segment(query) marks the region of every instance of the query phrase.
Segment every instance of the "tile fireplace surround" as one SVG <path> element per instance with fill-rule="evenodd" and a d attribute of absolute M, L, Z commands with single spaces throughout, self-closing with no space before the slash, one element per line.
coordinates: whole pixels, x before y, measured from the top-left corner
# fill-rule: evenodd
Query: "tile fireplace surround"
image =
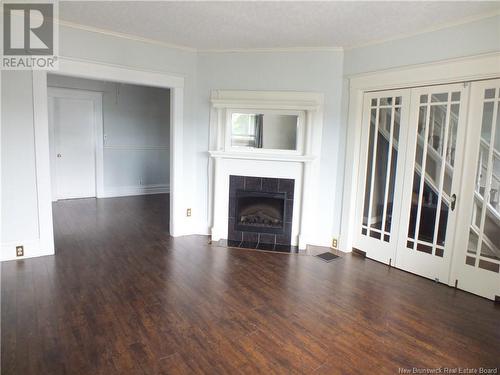
<path fill-rule="evenodd" d="M 243 176 L 231 175 L 229 183 L 229 194 L 228 231 L 228 246 L 266 250 L 289 252 L 298 250 L 297 246 L 291 246 L 291 240 L 294 198 L 294 189 L 295 181 L 292 179 Z M 258 196 L 260 192 L 264 194 L 274 193 L 283 198 L 284 202 L 283 209 L 283 219 L 281 227 L 276 230 L 269 230 L 268 228 L 257 226 L 253 228 L 248 226 L 242 229 L 240 224 L 238 228 L 237 201 L 237 195 L 243 193 L 249 193 Z"/>

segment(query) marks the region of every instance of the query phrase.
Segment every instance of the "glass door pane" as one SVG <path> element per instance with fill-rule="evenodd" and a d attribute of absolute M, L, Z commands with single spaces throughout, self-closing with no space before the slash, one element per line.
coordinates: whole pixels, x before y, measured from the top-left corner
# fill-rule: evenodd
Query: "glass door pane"
<path fill-rule="evenodd" d="M 362 221 L 361 234 L 381 241 L 390 242 L 393 216 L 396 173 L 401 122 L 402 96 L 386 96 L 371 99 L 369 111 L 370 116 L 368 150 L 366 162 L 366 175 Z"/>
<path fill-rule="evenodd" d="M 440 257 L 444 256 L 446 241 L 446 233 L 450 208 L 454 198 L 451 190 L 454 173 L 457 136 L 461 95 L 460 91 L 445 91 L 441 92 L 420 94 L 419 96 L 415 159 L 413 163 L 413 176 L 411 198 L 410 215 L 407 235 L 406 248 Z"/>
<path fill-rule="evenodd" d="M 488 88 L 483 90 L 483 101 L 480 141 L 473 200 L 473 206 L 469 230 L 469 238 L 467 244 L 467 253 L 464 260 L 466 265 L 479 268 L 499 274 L 500 266 L 500 199 L 499 195 L 500 189 L 500 113 L 499 109 L 500 99 L 500 88 Z"/>

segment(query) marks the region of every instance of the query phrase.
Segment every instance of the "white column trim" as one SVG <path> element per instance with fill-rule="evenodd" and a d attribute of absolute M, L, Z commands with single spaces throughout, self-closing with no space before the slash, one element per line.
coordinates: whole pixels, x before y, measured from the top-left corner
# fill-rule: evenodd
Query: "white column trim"
<path fill-rule="evenodd" d="M 34 126 L 35 156 L 37 200 L 38 208 L 39 253 L 50 254 L 54 254 L 54 240 L 52 210 L 52 202 L 50 164 L 49 137 L 48 122 L 47 75 L 45 71 L 33 71 L 33 110 L 34 116 L 33 120 Z"/>

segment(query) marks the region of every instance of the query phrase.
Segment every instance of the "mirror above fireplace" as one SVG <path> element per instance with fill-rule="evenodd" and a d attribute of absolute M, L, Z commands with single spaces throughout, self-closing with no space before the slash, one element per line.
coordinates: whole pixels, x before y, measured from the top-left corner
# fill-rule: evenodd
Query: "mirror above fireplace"
<path fill-rule="evenodd" d="M 299 123 L 299 117 L 297 114 L 265 113 L 243 113 L 233 112 L 231 115 L 231 147 L 238 147 L 277 150 L 297 150 L 297 135 Z"/>

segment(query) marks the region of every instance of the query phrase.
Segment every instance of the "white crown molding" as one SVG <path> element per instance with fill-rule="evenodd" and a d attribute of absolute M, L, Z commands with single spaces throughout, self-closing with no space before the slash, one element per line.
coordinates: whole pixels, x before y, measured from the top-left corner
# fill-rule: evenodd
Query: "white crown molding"
<path fill-rule="evenodd" d="M 452 21 L 435 26 L 429 27 L 416 32 L 408 33 L 401 33 L 397 36 L 387 38 L 383 38 L 366 42 L 343 47 L 344 51 L 349 51 L 355 49 L 366 47 L 409 38 L 445 29 L 466 24 L 485 19 L 495 17 L 500 15 L 500 9 L 492 12 L 483 13 L 459 19 L 459 20 Z"/>
<path fill-rule="evenodd" d="M 196 53 L 197 49 L 195 48 L 168 43 L 148 38 L 137 36 L 130 34 L 113 31 L 75 23 L 58 19 L 54 21 L 60 26 L 62 26 L 86 31 L 119 38 L 156 45 L 168 48 L 181 50 L 185 52 L 189 52 Z"/>
<path fill-rule="evenodd" d="M 238 48 L 216 49 L 200 49 L 193 47 L 184 46 L 171 43 L 163 42 L 157 40 L 109 30 L 84 25 L 59 19 L 54 21 L 59 24 L 58 25 L 67 27 L 91 32 L 115 37 L 135 41 L 157 45 L 168 48 L 177 49 L 187 52 L 212 53 L 247 52 L 296 52 L 329 51 L 342 52 L 344 47 L 334 46 L 302 47 L 286 47 L 264 48 Z"/>
<path fill-rule="evenodd" d="M 281 52 L 343 52 L 345 48 L 338 46 L 319 46 L 317 47 L 288 47 L 254 48 L 240 48 L 218 49 L 198 49 L 198 53 L 246 53 L 244 52 L 253 53 L 258 53 Z"/>
<path fill-rule="evenodd" d="M 369 87 L 369 84 L 374 82 L 375 77 L 392 76 L 398 74 L 402 77 L 391 85 L 387 81 L 382 89 L 393 89 L 397 88 L 441 84 L 448 82 L 465 81 L 469 81 L 494 78 L 498 76 L 500 63 L 500 52 L 490 52 L 484 54 L 474 55 L 422 63 L 399 66 L 380 70 L 358 73 L 346 76 L 344 77 L 350 80 L 350 88 L 356 88 L 361 87 L 366 91 L 380 90 L 380 87 Z M 481 61 L 482 67 L 481 71 L 475 71 L 470 69 L 471 65 L 478 66 L 477 61 Z M 427 72 L 423 77 L 428 77 L 426 81 L 421 75 L 414 73 L 419 70 Z M 441 79 L 435 79 L 430 77 L 430 75 L 446 77 Z M 384 78 L 379 78 L 379 83 L 384 82 Z M 466 71 L 462 74 L 458 73 L 462 70 Z M 454 69 L 449 68 L 454 65 Z"/>

